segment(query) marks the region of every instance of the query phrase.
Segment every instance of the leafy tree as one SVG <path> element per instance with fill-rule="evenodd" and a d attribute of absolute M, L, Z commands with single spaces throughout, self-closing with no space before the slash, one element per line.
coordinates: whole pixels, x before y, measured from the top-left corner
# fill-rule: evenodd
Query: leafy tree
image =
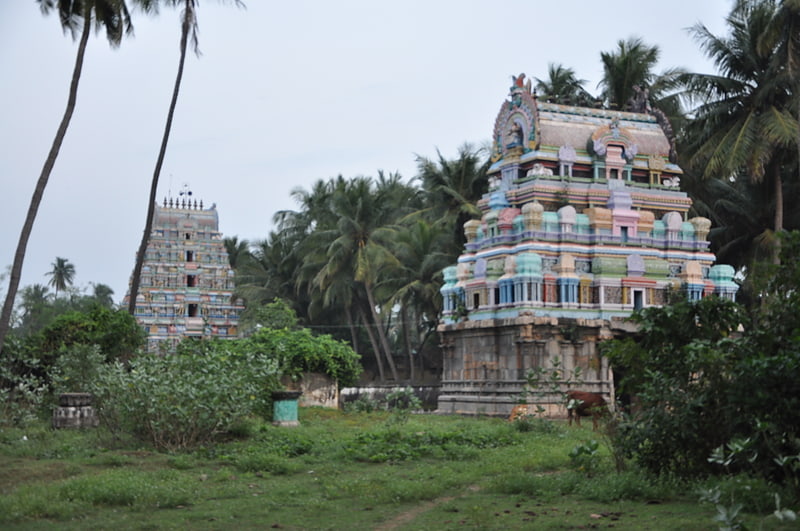
<path fill-rule="evenodd" d="M 95 303 L 88 311 L 69 311 L 58 316 L 36 336 L 29 338 L 35 344 L 46 367 L 50 367 L 58 357 L 62 349 L 83 345 L 96 345 L 106 361 L 120 360 L 125 361 L 130 360 L 144 343 L 144 332 L 133 317 L 123 310 L 112 310 Z"/>
<path fill-rule="evenodd" d="M 26 249 L 45 189 L 74 111 L 77 99 L 78 86 L 83 66 L 84 57 L 90 34 L 93 26 L 98 32 L 102 27 L 111 46 L 115 47 L 120 44 L 123 34 L 133 32 L 128 10 L 123 0 L 37 0 L 44 15 L 57 10 L 63 31 L 69 32 L 74 39 L 79 35 L 79 42 L 65 111 L 37 182 L 19 238 L 10 275 L 9 284 L 0 319 L 0 350 L 2 350 L 5 338 L 9 329 L 12 312 L 21 276 Z"/>
<path fill-rule="evenodd" d="M 706 473 L 711 469 L 707 459 L 715 448 L 729 440 L 732 434 L 729 405 L 721 392 L 729 382 L 728 374 L 735 363 L 730 336 L 744 320 L 744 314 L 735 303 L 715 297 L 707 297 L 696 302 L 684 300 L 665 307 L 652 307 L 635 314 L 631 319 L 639 325 L 639 333 L 635 339 L 613 342 L 604 349 L 616 370 L 623 373 L 622 392 L 636 397 L 638 407 L 630 424 L 621 427 L 619 444 L 645 468 L 656 473 L 673 473 L 683 476 Z"/>
<path fill-rule="evenodd" d="M 351 347 L 326 335 L 314 336 L 308 329 L 268 328 L 261 328 L 248 338 L 237 340 L 235 348 L 240 352 L 253 352 L 277 361 L 282 374 L 296 379 L 306 372 L 316 372 L 325 374 L 336 380 L 340 387 L 352 385 L 356 382 L 362 370 L 358 356 Z"/>
<path fill-rule="evenodd" d="M 24 341 L 13 335 L 8 335 L 0 364 L 0 426 L 24 426 L 36 420 L 42 406 L 45 402 L 48 390 L 45 379 L 42 375 L 41 362 L 36 350 L 29 341 Z"/>
<path fill-rule="evenodd" d="M 800 294 L 796 288 L 800 280 L 800 266 L 795 259 L 800 251 L 800 232 L 784 234 L 781 248 L 782 258 L 779 264 L 760 263 L 752 275 L 760 299 L 748 314 L 733 302 L 710 296 L 694 303 L 683 300 L 662 308 L 648 308 L 633 316 L 640 329 L 636 338 L 606 343 L 603 348 L 616 370 L 623 370 L 622 391 L 636 395 L 637 405 L 629 420 L 620 425 L 618 443 L 648 470 L 686 476 L 716 472 L 745 472 L 787 485 L 800 496 L 800 384 L 796 377 L 800 364 Z"/>
<path fill-rule="evenodd" d="M 52 277 L 50 278 L 49 285 L 55 288 L 55 296 L 57 299 L 59 291 L 64 291 L 67 287 L 72 285 L 75 273 L 75 267 L 66 258 L 57 257 L 55 261 L 51 264 L 53 269 L 45 275 Z"/>
<path fill-rule="evenodd" d="M 173 119 L 181 84 L 186 56 L 187 47 L 190 40 L 195 53 L 199 55 L 197 31 L 197 9 L 199 0 L 162 0 L 165 4 L 175 7 L 182 5 L 181 26 L 180 53 L 177 73 L 170 102 L 163 136 L 152 179 L 145 225 L 141 242 L 136 257 L 135 267 L 132 275 L 128 310 L 131 315 L 135 314 L 136 301 L 140 283 L 143 263 L 148 241 L 150 237 L 156 202 L 157 189 L 161 170 L 165 156 Z M 147 10 L 156 10 L 158 6 L 158 0 L 140 0 L 140 5 Z M 238 5 L 244 5 L 238 0 L 231 0 Z"/>
<path fill-rule="evenodd" d="M 274 302 L 263 305 L 248 307 L 242 320 L 247 323 L 251 323 L 253 327 L 258 328 L 264 327 L 274 329 L 294 329 L 298 328 L 298 319 L 296 314 L 286 301 L 277 298 L 272 301 Z"/>

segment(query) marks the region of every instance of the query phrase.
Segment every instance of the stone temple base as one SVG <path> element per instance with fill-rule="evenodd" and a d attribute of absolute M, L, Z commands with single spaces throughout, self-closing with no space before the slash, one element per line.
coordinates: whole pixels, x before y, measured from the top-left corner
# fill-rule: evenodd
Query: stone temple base
<path fill-rule="evenodd" d="M 514 406 L 523 402 L 540 405 L 545 411 L 544 416 L 566 417 L 566 408 L 560 393 L 572 389 L 601 393 L 610 405 L 614 403 L 613 375 L 607 360 L 599 355 L 598 342 L 631 332 L 632 328 L 620 320 L 561 318 L 522 315 L 514 318 L 467 321 L 439 326 L 444 359 L 442 386 L 437 412 L 445 414 L 508 416 Z M 545 368 L 548 376 L 537 389 L 526 389 L 527 379 L 530 370 Z M 563 378 L 555 382 L 557 390 L 548 377 L 558 367 Z M 574 374 L 580 367 L 580 378 L 566 377 Z"/>

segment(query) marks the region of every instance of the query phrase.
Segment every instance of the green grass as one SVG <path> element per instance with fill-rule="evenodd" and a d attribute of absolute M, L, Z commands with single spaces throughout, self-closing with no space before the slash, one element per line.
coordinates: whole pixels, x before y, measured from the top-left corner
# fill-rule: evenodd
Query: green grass
<path fill-rule="evenodd" d="M 413 416 L 403 424 L 384 412 L 347 414 L 319 409 L 301 409 L 299 428 L 279 428 L 257 421 L 237 429 L 231 440 L 190 453 L 169 455 L 109 439 L 103 431 L 0 430 L 0 529 L 265 529 L 572 529 L 601 527 L 619 529 L 714 529 L 715 507 L 698 502 L 700 486 L 654 479 L 634 471 L 617 474 L 603 445 L 589 462 L 570 459 L 570 450 L 597 438 L 590 428 L 569 428 L 558 422 L 521 431 L 502 419 L 435 416 Z M 753 502 L 763 514 L 746 514 L 745 521 L 750 528 L 783 529 L 775 519 L 766 517 L 773 507 Z M 745 483 L 741 490 L 760 500 L 772 495 L 764 486 Z M 742 482 L 722 486 L 726 495 Z"/>

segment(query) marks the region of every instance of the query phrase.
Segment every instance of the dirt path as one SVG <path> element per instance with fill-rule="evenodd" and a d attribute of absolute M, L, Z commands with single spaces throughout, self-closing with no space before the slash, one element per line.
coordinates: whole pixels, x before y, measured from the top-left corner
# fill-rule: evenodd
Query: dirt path
<path fill-rule="evenodd" d="M 472 485 L 467 489 L 470 493 L 465 493 L 458 497 L 454 496 L 441 497 L 421 504 L 401 513 L 392 519 L 375 528 L 376 531 L 391 531 L 411 522 L 418 516 L 442 504 L 467 495 L 467 494 L 480 491 L 481 487 L 477 485 Z"/>

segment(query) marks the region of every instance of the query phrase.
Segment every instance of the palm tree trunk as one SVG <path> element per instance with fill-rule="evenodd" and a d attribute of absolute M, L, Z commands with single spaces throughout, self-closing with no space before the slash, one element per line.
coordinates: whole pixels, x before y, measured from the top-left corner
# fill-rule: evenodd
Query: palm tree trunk
<path fill-rule="evenodd" d="M 140 284 L 143 262 L 152 227 L 158 184 L 170 134 L 171 128 L 180 88 L 184 68 L 188 38 L 191 26 L 189 16 L 183 15 L 179 65 L 160 149 L 152 179 L 151 184 L 146 222 L 140 246 L 137 253 L 135 266 L 131 282 L 128 310 L 131 316 L 135 314 L 136 301 Z M 191 9 L 191 0 L 186 0 L 186 11 Z"/>
<path fill-rule="evenodd" d="M 84 16 L 84 22 L 71 81 L 67 105 L 63 116 L 36 185 L 18 243 L 10 275 L 9 286 L 0 318 L 0 353 L 9 328 L 12 310 L 21 277 L 22 268 L 27 246 L 42 197 L 62 144 L 76 105 L 78 87 L 86 49 L 91 31 L 91 12 L 87 10 Z"/>
<path fill-rule="evenodd" d="M 344 309 L 346 318 L 350 332 L 351 336 L 351 341 L 353 350 L 357 353 L 359 352 L 359 345 L 357 332 L 350 308 L 348 305 L 344 305 Z"/>
<path fill-rule="evenodd" d="M 366 281 L 364 284 L 368 300 L 370 310 L 373 321 L 375 323 L 379 338 L 385 354 L 394 381 L 398 381 L 398 377 L 396 367 L 394 362 L 390 345 L 386 334 L 381 325 L 381 320 L 377 313 L 374 298 L 370 284 Z"/>
<path fill-rule="evenodd" d="M 385 380 L 385 375 L 381 355 L 380 346 L 377 341 L 370 325 L 369 321 L 363 311 L 360 312 L 362 322 L 365 327 L 375 355 L 379 373 L 379 378 L 382 384 Z"/>
<path fill-rule="evenodd" d="M 409 381 L 413 384 L 415 377 L 414 357 L 412 354 L 412 348 L 410 334 L 410 322 L 408 314 L 408 310 L 405 304 L 401 304 L 401 316 L 405 347 L 407 355 L 409 367 Z"/>
<path fill-rule="evenodd" d="M 774 231 L 776 236 L 773 263 L 780 264 L 780 249 L 781 245 L 780 238 L 780 234 L 783 230 L 783 222 L 784 212 L 783 195 L 781 173 L 781 164 L 774 164 L 773 175 L 775 200 Z"/>

